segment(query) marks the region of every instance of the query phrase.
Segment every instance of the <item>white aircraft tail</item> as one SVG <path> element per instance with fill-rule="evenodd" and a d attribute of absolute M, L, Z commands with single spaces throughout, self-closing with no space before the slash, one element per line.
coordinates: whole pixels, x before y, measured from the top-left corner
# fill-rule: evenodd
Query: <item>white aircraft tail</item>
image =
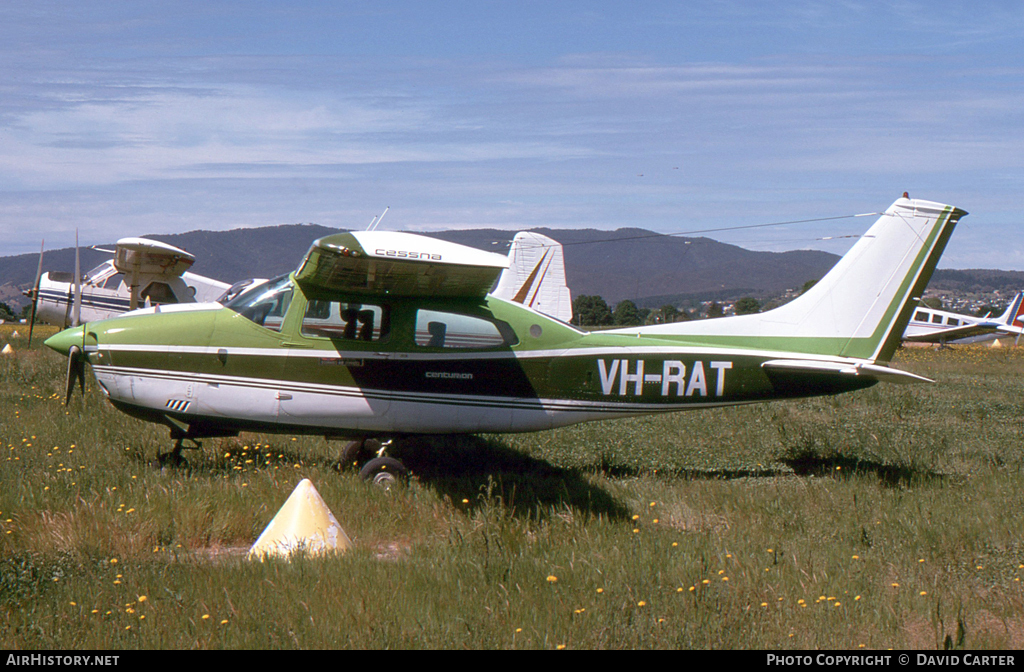
<path fill-rule="evenodd" d="M 901 336 L 958 220 L 967 213 L 951 206 L 927 201 L 902 198 L 894 203 L 824 277 L 802 295 L 779 308 L 758 314 L 619 330 L 614 332 L 650 335 L 699 336 L 701 340 L 735 346 L 862 359 L 872 362 L 888 362 L 900 343 Z"/>
<path fill-rule="evenodd" d="M 572 305 L 570 292 L 566 283 L 563 249 L 560 243 L 546 236 L 532 232 L 518 232 L 514 238 L 509 253 L 509 267 L 503 271 L 492 294 L 497 297 L 521 304 L 568 323 L 572 318 Z"/>

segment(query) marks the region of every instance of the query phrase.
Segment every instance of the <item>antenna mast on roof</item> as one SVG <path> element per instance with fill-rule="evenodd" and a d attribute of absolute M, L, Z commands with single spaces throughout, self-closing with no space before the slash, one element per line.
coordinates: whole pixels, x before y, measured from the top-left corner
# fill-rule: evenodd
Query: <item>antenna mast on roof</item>
<path fill-rule="evenodd" d="M 376 229 L 389 209 L 389 206 L 387 206 L 380 216 L 373 219 L 367 229 L 367 231 L 372 231 Z"/>

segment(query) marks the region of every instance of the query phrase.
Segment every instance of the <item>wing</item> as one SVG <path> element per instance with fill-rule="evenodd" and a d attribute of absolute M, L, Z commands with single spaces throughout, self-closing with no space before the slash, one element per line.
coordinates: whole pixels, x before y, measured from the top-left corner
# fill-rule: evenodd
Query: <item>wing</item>
<path fill-rule="evenodd" d="M 295 275 L 295 280 L 301 284 L 348 293 L 401 296 L 483 298 L 509 264 L 506 257 L 445 241 L 409 233 L 373 231 L 363 231 L 330 235 L 315 241 Z"/>
<path fill-rule="evenodd" d="M 117 241 L 115 253 L 114 264 L 117 270 L 128 275 L 151 275 L 169 277 L 179 277 L 195 262 L 195 257 L 182 249 L 157 241 L 140 238 L 124 238 Z"/>
<path fill-rule="evenodd" d="M 521 232 L 516 234 L 509 252 L 509 268 L 503 272 L 493 293 L 497 297 L 522 304 L 568 323 L 572 318 L 572 305 L 570 292 L 566 283 L 563 249 L 560 243 L 546 236 L 532 232 Z"/>
<path fill-rule="evenodd" d="M 954 327 L 946 327 L 932 331 L 919 331 L 915 329 L 909 329 L 903 336 L 903 341 L 922 343 L 948 343 L 962 339 L 991 334 L 1005 327 L 988 321 Z"/>

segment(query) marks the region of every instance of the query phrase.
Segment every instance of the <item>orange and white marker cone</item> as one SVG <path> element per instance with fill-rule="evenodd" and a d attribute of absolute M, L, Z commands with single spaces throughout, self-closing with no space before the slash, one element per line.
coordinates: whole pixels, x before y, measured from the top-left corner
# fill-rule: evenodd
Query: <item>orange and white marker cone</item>
<path fill-rule="evenodd" d="M 288 558 L 295 553 L 303 553 L 309 556 L 321 556 L 330 553 L 343 553 L 352 547 L 352 543 L 309 479 L 303 479 L 298 485 L 249 551 L 248 558 L 263 560 L 267 555 Z"/>

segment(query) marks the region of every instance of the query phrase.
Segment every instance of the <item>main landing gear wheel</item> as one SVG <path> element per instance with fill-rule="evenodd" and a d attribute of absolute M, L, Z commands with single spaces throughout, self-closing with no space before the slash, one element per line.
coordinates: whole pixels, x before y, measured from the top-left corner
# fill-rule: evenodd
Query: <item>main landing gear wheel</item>
<path fill-rule="evenodd" d="M 365 481 L 371 482 L 387 490 L 398 483 L 408 482 L 409 472 L 402 462 L 394 458 L 388 457 L 378 457 L 367 462 L 359 472 L 359 476 Z"/>
<path fill-rule="evenodd" d="M 338 464 L 338 468 L 342 471 L 358 469 L 360 464 L 370 459 L 378 454 L 381 446 L 380 442 L 376 439 L 355 440 L 350 441 L 342 448 Z"/>

